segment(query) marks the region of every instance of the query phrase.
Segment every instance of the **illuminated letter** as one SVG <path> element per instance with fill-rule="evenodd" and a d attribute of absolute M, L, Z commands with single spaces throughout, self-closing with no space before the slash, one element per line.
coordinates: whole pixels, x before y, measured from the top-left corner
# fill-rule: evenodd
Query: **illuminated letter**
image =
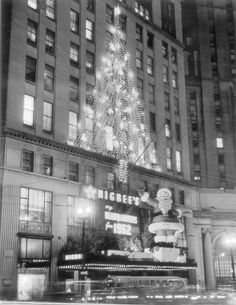
<path fill-rule="evenodd" d="M 139 197 L 135 197 L 135 205 L 138 206 L 139 206 L 140 202 Z"/>
<path fill-rule="evenodd" d="M 99 199 L 103 199 L 103 190 L 98 189 L 98 197 Z"/>
<path fill-rule="evenodd" d="M 130 206 L 133 202 L 133 196 L 128 196 L 128 204 L 130 204 Z"/>
<path fill-rule="evenodd" d="M 127 195 L 125 193 L 122 197 L 123 197 L 122 200 L 123 198 L 122 202 L 124 203 L 127 203 Z"/>
<path fill-rule="evenodd" d="M 115 200 L 115 196 L 114 192 L 110 192 L 109 197 L 110 200 L 113 201 Z"/>
<path fill-rule="evenodd" d="M 108 191 L 104 191 L 104 199 L 107 200 L 108 198 Z"/>
<path fill-rule="evenodd" d="M 117 202 L 121 202 L 121 194 L 117 193 L 116 196 L 116 200 Z"/>

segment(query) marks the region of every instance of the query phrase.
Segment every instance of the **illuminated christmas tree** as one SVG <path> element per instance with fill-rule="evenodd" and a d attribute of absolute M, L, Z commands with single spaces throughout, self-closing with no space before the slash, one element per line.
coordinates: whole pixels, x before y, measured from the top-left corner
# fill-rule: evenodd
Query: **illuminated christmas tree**
<path fill-rule="evenodd" d="M 119 180 L 125 184 L 127 181 L 127 167 L 129 162 L 149 169 L 159 170 L 156 153 L 154 146 L 150 139 L 149 131 L 144 118 L 144 109 L 135 86 L 134 76 L 131 71 L 129 65 L 129 58 L 119 25 L 119 8 L 115 8 L 115 25 L 113 29 L 113 37 L 109 45 L 106 55 L 102 59 L 102 63 L 101 72 L 96 74 L 96 85 L 93 94 L 87 102 L 85 113 L 85 118 L 81 120 L 78 129 L 78 135 L 76 140 L 76 144 L 85 149 L 100 153 L 118 159 L 120 163 L 120 167 Z"/>

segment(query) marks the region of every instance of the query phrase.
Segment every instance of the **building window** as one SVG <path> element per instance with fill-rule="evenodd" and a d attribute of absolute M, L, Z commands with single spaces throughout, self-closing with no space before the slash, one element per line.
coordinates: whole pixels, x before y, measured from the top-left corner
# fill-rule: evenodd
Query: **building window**
<path fill-rule="evenodd" d="M 77 77 L 70 76 L 70 100 L 77 101 L 78 101 L 79 97 L 79 79 L 75 78 Z"/>
<path fill-rule="evenodd" d="M 179 99 L 175 97 L 174 100 L 174 111 L 176 115 L 179 115 Z"/>
<path fill-rule="evenodd" d="M 28 0 L 28 6 L 33 9 L 36 10 L 37 10 L 37 0 Z"/>
<path fill-rule="evenodd" d="M 69 139 L 73 141 L 74 140 L 75 140 L 77 136 L 78 122 L 78 114 L 74 112 L 70 111 L 69 112 Z"/>
<path fill-rule="evenodd" d="M 138 24 L 136 24 L 136 40 L 142 42 L 143 38 L 143 30 L 142 26 L 141 26 Z"/>
<path fill-rule="evenodd" d="M 148 30 L 147 35 L 147 46 L 152 49 L 153 49 L 154 39 L 154 35 L 150 32 Z"/>
<path fill-rule="evenodd" d="M 46 16 L 49 18 L 54 20 L 55 18 L 55 0 L 46 0 Z"/>
<path fill-rule="evenodd" d="M 142 51 L 141 51 L 137 49 L 136 50 L 136 64 L 137 68 L 142 69 Z"/>
<path fill-rule="evenodd" d="M 164 83 L 168 83 L 169 80 L 168 75 L 168 67 L 165 65 L 163 65 L 163 81 Z"/>
<path fill-rule="evenodd" d="M 149 9 L 144 7 L 143 4 L 145 4 L 144 0 L 142 4 L 141 4 L 137 1 L 135 1 L 135 12 L 139 14 L 139 15 L 143 17 L 147 20 L 150 20 L 150 14 Z"/>
<path fill-rule="evenodd" d="M 45 51 L 51 55 L 54 55 L 55 53 L 55 33 L 48 29 L 46 29 L 46 40 Z"/>
<path fill-rule="evenodd" d="M 174 37 L 176 36 L 175 16 L 175 10 L 174 3 L 169 0 L 161 0 L 161 11 L 162 25 L 162 29 L 170 34 Z"/>
<path fill-rule="evenodd" d="M 33 126 L 34 122 L 34 97 L 25 94 L 24 97 L 24 102 L 23 119 L 23 123 L 26 125 Z"/>
<path fill-rule="evenodd" d="M 184 190 L 179 190 L 178 193 L 179 204 L 184 205 L 185 203 L 185 194 Z"/>
<path fill-rule="evenodd" d="M 140 98 L 143 98 L 143 80 L 139 78 L 137 78 L 137 88 L 139 95 Z"/>
<path fill-rule="evenodd" d="M 86 104 L 93 105 L 94 101 L 94 86 L 89 83 L 86 83 Z"/>
<path fill-rule="evenodd" d="M 156 117 L 155 113 L 151 112 L 150 113 L 150 127 L 152 132 L 155 132 L 156 130 Z"/>
<path fill-rule="evenodd" d="M 181 141 L 181 136 L 180 125 L 176 123 L 175 126 L 175 131 L 176 141 L 180 143 Z"/>
<path fill-rule="evenodd" d="M 170 128 L 170 120 L 167 120 L 166 118 L 165 127 L 165 136 L 169 138 L 170 138 L 171 133 Z"/>
<path fill-rule="evenodd" d="M 172 72 L 172 84 L 173 88 L 177 89 L 178 85 L 177 87 L 177 72 L 173 71 Z"/>
<path fill-rule="evenodd" d="M 32 58 L 33 57 L 26 56 L 26 64 L 25 75 L 25 79 L 26 81 L 35 82 L 36 80 L 36 59 Z"/>
<path fill-rule="evenodd" d="M 154 85 L 153 85 L 149 83 L 148 86 L 148 93 L 149 103 L 154 104 L 155 104 L 154 91 Z"/>
<path fill-rule="evenodd" d="M 153 58 L 149 56 L 147 58 L 147 72 L 149 75 L 153 75 Z"/>
<path fill-rule="evenodd" d="M 119 17 L 119 25 L 122 31 L 126 31 L 127 18 L 124 14 L 120 14 Z"/>
<path fill-rule="evenodd" d="M 216 147 L 219 148 L 223 148 L 224 146 L 223 142 L 223 138 L 218 137 L 217 139 L 216 137 Z"/>
<path fill-rule="evenodd" d="M 168 58 L 168 44 L 164 41 L 162 41 L 162 57 L 164 58 Z"/>
<path fill-rule="evenodd" d="M 111 32 L 107 31 L 106 32 L 106 51 L 108 51 L 110 47 L 110 44 L 112 40 L 113 36 Z"/>
<path fill-rule="evenodd" d="M 87 0 L 87 6 L 86 7 L 89 11 L 94 12 L 95 9 L 94 0 Z"/>
<path fill-rule="evenodd" d="M 50 259 L 51 253 L 51 241 L 49 240 L 40 239 L 26 238 L 22 238 L 24 237 L 20 238 L 20 251 L 19 256 L 20 254 L 20 259 L 30 259 L 30 260 L 34 259 L 41 260 Z M 38 224 L 32 225 L 32 223 L 30 223 L 30 227 L 41 228 Z M 41 233 L 42 232 L 38 233 L 41 234 Z"/>
<path fill-rule="evenodd" d="M 43 234 L 47 234 L 47 235 L 51 234 L 51 223 L 52 201 L 52 193 L 34 189 L 29 188 L 21 187 L 20 204 L 20 231 L 31 233 Z M 36 250 L 39 251 L 38 247 Z"/>
<path fill-rule="evenodd" d="M 91 21 L 87 19 L 86 20 L 86 39 L 92 42 L 94 41 L 94 23 Z"/>
<path fill-rule="evenodd" d="M 51 156 L 43 155 L 42 158 L 42 171 L 43 175 L 52 176 L 53 168 L 53 158 Z"/>
<path fill-rule="evenodd" d="M 44 131 L 51 132 L 52 130 L 53 110 L 52 112 L 53 106 L 51 103 L 45 102 L 44 101 L 43 112 L 43 129 Z"/>
<path fill-rule="evenodd" d="M 182 166 L 181 153 L 180 151 L 176 151 L 176 169 L 178 173 L 181 173 L 182 169 Z"/>
<path fill-rule="evenodd" d="M 74 162 L 69 162 L 69 179 L 70 181 L 74 181 L 78 182 L 79 180 L 79 164 Z"/>
<path fill-rule="evenodd" d="M 107 173 L 107 186 L 108 190 L 114 190 L 115 188 L 115 174 L 113 173 Z"/>
<path fill-rule="evenodd" d="M 53 91 L 54 89 L 54 68 L 52 66 L 46 65 L 45 64 L 44 80 L 44 87 L 46 90 Z"/>
<path fill-rule="evenodd" d="M 71 42 L 70 51 L 70 64 L 77 67 L 79 66 L 79 46 L 76 44 Z"/>
<path fill-rule="evenodd" d="M 28 18 L 27 31 L 27 43 L 35 47 L 36 47 L 37 43 L 37 23 L 29 19 Z"/>
<path fill-rule="evenodd" d="M 94 187 L 95 183 L 95 168 L 91 166 L 86 166 L 85 177 L 85 184 L 89 185 L 93 185 Z"/>
<path fill-rule="evenodd" d="M 164 98 L 165 110 L 169 111 L 170 109 L 170 97 L 169 93 L 165 92 L 164 93 Z"/>
<path fill-rule="evenodd" d="M 23 171 L 33 172 L 34 158 L 34 152 L 25 150 L 23 150 L 22 168 Z"/>
<path fill-rule="evenodd" d="M 168 147 L 166 148 L 167 162 L 167 169 L 170 170 L 172 169 L 172 151 L 170 147 Z"/>
<path fill-rule="evenodd" d="M 88 51 L 86 53 L 86 72 L 89 74 L 94 74 L 94 54 Z"/>
<path fill-rule="evenodd" d="M 109 23 L 113 24 L 114 20 L 114 9 L 108 5 L 106 5 L 106 21 Z"/>
<path fill-rule="evenodd" d="M 177 64 L 177 50 L 176 49 L 172 47 L 171 50 L 171 60 L 173 64 Z"/>
<path fill-rule="evenodd" d="M 70 30 L 75 33 L 78 34 L 79 32 L 79 13 L 73 10 L 70 10 Z"/>

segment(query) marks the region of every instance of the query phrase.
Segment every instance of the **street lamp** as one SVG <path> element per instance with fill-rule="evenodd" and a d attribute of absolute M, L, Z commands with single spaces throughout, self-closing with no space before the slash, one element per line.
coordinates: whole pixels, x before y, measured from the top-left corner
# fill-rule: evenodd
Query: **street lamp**
<path fill-rule="evenodd" d="M 236 244 L 236 238 L 234 237 L 227 237 L 225 240 L 225 244 L 229 247 L 230 251 L 231 259 L 232 275 L 234 282 L 235 280 L 235 266 L 233 252 L 233 248 Z"/>
<path fill-rule="evenodd" d="M 85 221 L 87 217 L 91 214 L 91 210 L 90 207 L 85 207 L 87 208 L 79 208 L 78 210 L 78 214 L 81 216 L 82 220 L 82 239 L 81 243 L 82 249 L 82 270 L 84 270 L 85 264 Z"/>

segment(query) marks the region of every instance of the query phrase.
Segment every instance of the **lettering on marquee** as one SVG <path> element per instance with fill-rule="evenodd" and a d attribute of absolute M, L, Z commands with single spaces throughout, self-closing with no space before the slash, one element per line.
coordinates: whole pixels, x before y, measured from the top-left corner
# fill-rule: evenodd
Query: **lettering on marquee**
<path fill-rule="evenodd" d="M 115 202 L 132 205 L 139 206 L 140 202 L 140 201 L 139 197 L 125 194 L 117 193 L 113 191 L 110 191 L 98 189 L 97 192 L 97 197 L 100 199 L 109 200 L 113 202 Z"/>

